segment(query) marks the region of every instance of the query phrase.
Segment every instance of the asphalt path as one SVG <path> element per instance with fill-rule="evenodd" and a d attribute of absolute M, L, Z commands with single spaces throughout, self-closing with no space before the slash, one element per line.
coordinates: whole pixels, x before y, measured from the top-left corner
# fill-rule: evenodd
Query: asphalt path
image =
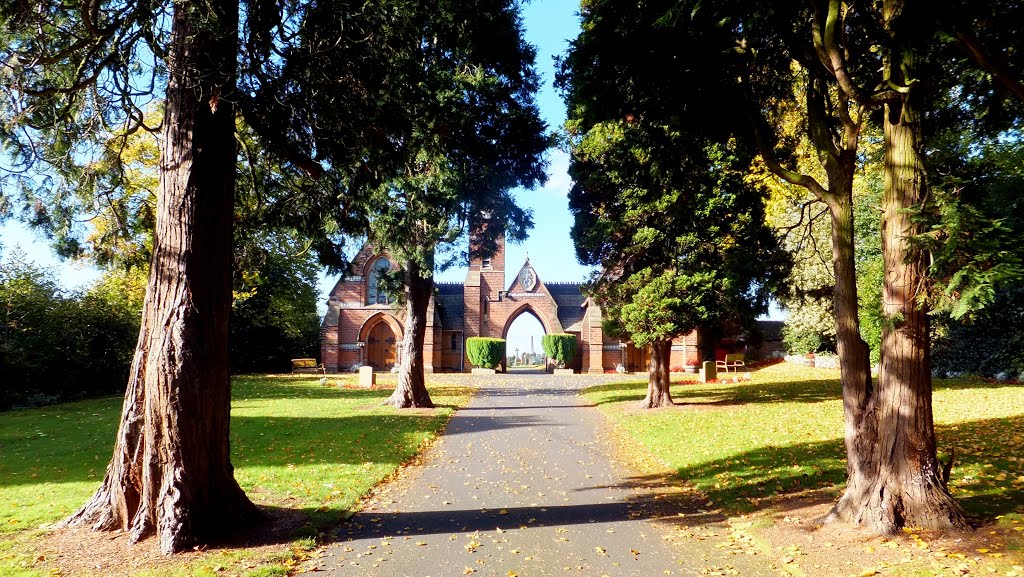
<path fill-rule="evenodd" d="M 759 557 L 725 550 L 709 541 L 678 538 L 679 527 L 649 491 L 638 491 L 621 464 L 610 456 L 615 453 L 607 437 L 608 420 L 577 394 L 580 387 L 607 381 L 613 376 L 498 375 L 471 380 L 480 389 L 468 406 L 455 413 L 441 439 L 425 453 L 420 464 L 407 468 L 397 479 L 381 487 L 359 512 L 337 530 L 337 540 L 324 551 L 311 575 L 441 577 L 464 575 L 518 577 L 554 575 L 621 576 L 690 575 L 775 575 Z"/>

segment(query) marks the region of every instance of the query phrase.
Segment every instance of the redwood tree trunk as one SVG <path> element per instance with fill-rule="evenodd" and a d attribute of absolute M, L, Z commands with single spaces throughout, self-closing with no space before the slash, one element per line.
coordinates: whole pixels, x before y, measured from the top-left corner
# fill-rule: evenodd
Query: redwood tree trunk
<path fill-rule="evenodd" d="M 398 383 L 395 390 L 385 403 L 398 408 L 426 408 L 434 406 L 425 385 L 424 364 L 424 355 L 423 351 L 427 321 L 427 311 L 434 284 L 432 275 L 426 278 L 421 275 L 421 267 L 411 259 L 405 263 L 406 311 L 405 328 L 402 345 L 402 358 L 400 363 Z"/>
<path fill-rule="evenodd" d="M 830 210 L 834 277 L 833 303 L 837 334 L 837 344 L 844 405 L 845 443 L 847 454 L 847 477 L 858 475 L 856 469 L 858 461 L 856 454 L 858 427 L 872 392 L 872 383 L 870 371 L 870 349 L 860 335 L 858 311 L 859 305 L 857 293 L 854 242 L 853 187 L 854 151 L 843 151 L 829 175 L 829 194 L 824 198 Z"/>
<path fill-rule="evenodd" d="M 99 530 L 126 530 L 134 543 L 154 533 L 164 554 L 181 551 L 230 525 L 255 518 L 260 514 L 236 483 L 229 454 L 230 381 L 228 371 L 228 321 L 231 299 L 230 271 L 235 160 L 234 117 L 231 94 L 234 88 L 238 1 L 212 0 L 201 4 L 175 5 L 160 166 L 160 185 L 153 253 L 141 328 L 112 459 L 101 487 L 81 509 L 63 522 L 68 525 L 87 525 Z"/>
<path fill-rule="evenodd" d="M 669 357 L 671 349 L 671 341 L 655 341 L 650 344 L 651 350 L 649 360 L 649 374 L 647 395 L 642 402 L 642 408 L 654 408 L 674 405 L 669 388 Z"/>
<path fill-rule="evenodd" d="M 922 115 L 918 107 L 920 79 L 902 75 L 916 72 L 916 55 L 909 49 L 895 49 L 886 66 L 893 80 L 910 88 L 898 100 L 887 103 L 884 110 L 885 190 L 883 201 L 882 239 L 884 263 L 883 304 L 887 321 L 883 331 L 881 365 L 877 390 L 869 391 L 858 422 L 851 457 L 853 461 L 845 493 L 835 507 L 832 515 L 890 535 L 907 526 L 931 529 L 961 529 L 969 527 L 965 513 L 948 492 L 942 468 L 937 458 L 933 421 L 928 320 L 926 308 L 917 300 L 925 284 L 925 264 L 909 245 L 909 238 L 920 232 L 906 209 L 923 204 L 927 190 L 923 145 Z M 901 0 L 884 0 L 883 16 L 897 40 Z"/>

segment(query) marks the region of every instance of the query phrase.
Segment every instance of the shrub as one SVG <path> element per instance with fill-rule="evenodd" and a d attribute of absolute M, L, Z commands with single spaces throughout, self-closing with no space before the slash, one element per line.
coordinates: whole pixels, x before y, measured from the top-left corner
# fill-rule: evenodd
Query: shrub
<path fill-rule="evenodd" d="M 64 291 L 58 284 L 53 272 L 30 263 L 19 252 L 0 263 L 0 372 L 4 377 L 0 382 L 0 410 L 18 406 L 35 406 L 101 395 L 124 393 L 139 327 L 139 308 L 142 299 L 133 299 L 130 278 L 105 279 L 86 293 Z"/>
<path fill-rule="evenodd" d="M 505 339 L 482 337 L 469 337 L 466 342 L 466 351 L 470 361 L 475 366 L 493 369 L 497 367 L 505 355 L 506 343 Z"/>
<path fill-rule="evenodd" d="M 576 336 L 572 334 L 561 333 L 559 334 L 550 334 L 542 336 L 542 347 L 546 355 L 550 358 L 555 360 L 559 367 L 563 367 L 568 364 L 575 358 L 577 346 Z"/>
<path fill-rule="evenodd" d="M 1015 378 L 1024 372 L 1024 335 L 1019 328 L 1024 325 L 1024 284 L 997 291 L 994 303 L 978 313 L 972 321 L 963 323 L 946 318 L 944 326 L 940 326 L 941 336 L 934 342 L 933 361 L 933 371 L 940 375 L 956 375 L 964 373 L 992 377 L 1004 372 L 1004 377 Z"/>

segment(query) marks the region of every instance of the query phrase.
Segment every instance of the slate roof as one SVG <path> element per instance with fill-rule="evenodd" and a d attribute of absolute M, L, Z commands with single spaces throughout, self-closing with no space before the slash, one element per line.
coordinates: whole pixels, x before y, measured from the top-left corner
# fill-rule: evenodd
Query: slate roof
<path fill-rule="evenodd" d="M 558 307 L 558 318 L 564 331 L 580 331 L 579 323 L 583 318 L 585 310 L 582 306 L 586 299 L 581 292 L 582 283 L 551 283 L 545 285 Z M 462 331 L 464 315 L 464 283 L 436 283 L 437 291 L 436 303 L 443 330 L 451 330 Z"/>
<path fill-rule="evenodd" d="M 437 293 L 436 304 L 441 321 L 442 330 L 454 330 L 463 331 L 464 305 L 464 285 L 461 283 L 436 283 Z"/>
<path fill-rule="evenodd" d="M 582 283 L 544 283 L 546 288 L 553 298 L 558 307 L 557 314 L 564 331 L 579 331 L 581 327 L 577 326 L 583 318 L 585 310 L 581 306 L 587 298 L 581 293 Z"/>

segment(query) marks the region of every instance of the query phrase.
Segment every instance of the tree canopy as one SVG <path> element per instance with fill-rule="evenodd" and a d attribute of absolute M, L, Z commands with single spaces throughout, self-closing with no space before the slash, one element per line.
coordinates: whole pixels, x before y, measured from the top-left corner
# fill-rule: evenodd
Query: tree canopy
<path fill-rule="evenodd" d="M 252 159 L 265 157 L 274 168 L 261 174 L 290 183 L 254 200 L 267 223 L 290 227 L 308 241 L 323 263 L 341 268 L 345 235 L 366 231 L 362 200 L 388 179 L 401 175 L 422 150 L 408 147 L 424 109 L 407 103 L 430 104 L 415 94 L 421 87 L 424 49 L 431 49 L 444 64 L 464 39 L 486 51 L 486 41 L 519 34 L 483 23 L 501 6 L 456 1 L 430 5 L 402 2 L 286 2 L 222 0 L 200 3 L 107 1 L 101 2 L 42 2 L 37 5 L 5 4 L 0 11 L 5 42 L 0 80 L 6 88 L 0 141 L 11 159 L 4 167 L 4 214 L 13 211 L 50 231 L 63 254 L 78 254 L 81 242 L 76 223 L 125 197 L 122 163 L 98 172 L 112 150 L 119 159 L 130 136 L 141 130 L 160 131 L 160 175 L 153 217 L 155 233 L 143 320 L 114 453 L 101 489 L 67 522 L 128 531 L 133 542 L 156 533 L 164 552 L 180 551 L 222 525 L 251 520 L 259 514 L 234 482 L 229 454 L 228 318 L 231 299 L 231 251 L 237 145 Z M 160 125 L 147 124 L 145 109 L 156 100 L 164 100 Z M 444 135 L 450 127 L 435 114 L 428 134 Z M 484 143 L 506 128 L 501 124 L 479 132 Z M 251 162 L 251 179 L 258 194 L 261 171 Z M 139 455 L 173 455 L 160 461 L 133 458 Z M 471 77 L 476 73 L 471 65 L 457 72 Z M 246 146 L 250 129 L 259 147 Z M 517 96 L 527 96 L 532 87 L 525 83 Z M 500 72 L 514 76 L 516 63 Z M 237 139 L 239 117 L 245 127 Z"/>
<path fill-rule="evenodd" d="M 559 78 L 570 114 L 566 126 L 572 158 L 569 172 L 575 182 L 570 192 L 570 208 L 575 218 L 573 233 L 579 261 L 602 267 L 592 286 L 593 295 L 637 346 L 652 345 L 652 358 L 646 406 L 668 405 L 668 347 L 673 337 L 726 320 L 743 325 L 767 309 L 769 295 L 780 288 L 786 259 L 773 233 L 764 223 L 764 189 L 745 178 L 751 162 L 749 151 L 726 137 L 728 130 L 694 113 L 701 99 L 711 94 L 704 81 L 694 84 L 687 93 L 699 102 L 682 104 L 675 93 L 702 72 L 674 63 L 687 52 L 687 39 L 657 24 L 669 6 L 627 7 L 625 2 L 594 2 L 585 5 L 583 29 L 564 61 Z M 670 75 L 658 65 L 672 67 Z"/>

